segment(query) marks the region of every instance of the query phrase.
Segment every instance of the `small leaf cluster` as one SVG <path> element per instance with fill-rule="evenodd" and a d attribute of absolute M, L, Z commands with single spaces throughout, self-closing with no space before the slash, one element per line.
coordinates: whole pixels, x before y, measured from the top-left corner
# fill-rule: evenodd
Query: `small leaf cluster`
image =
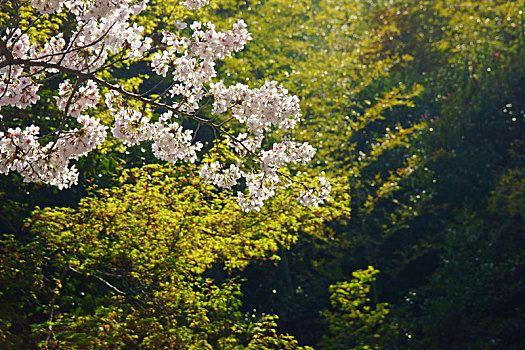
<path fill-rule="evenodd" d="M 386 322 L 390 311 L 388 303 L 373 303 L 371 297 L 371 289 L 376 279 L 375 275 L 380 272 L 369 265 L 367 269 L 354 271 L 352 280 L 345 282 L 340 282 L 329 287 L 330 299 L 333 311 L 324 311 L 323 315 L 328 323 L 329 335 L 324 336 L 320 344 L 323 349 L 379 349 L 384 345 L 388 338 L 395 335 L 395 328 Z"/>

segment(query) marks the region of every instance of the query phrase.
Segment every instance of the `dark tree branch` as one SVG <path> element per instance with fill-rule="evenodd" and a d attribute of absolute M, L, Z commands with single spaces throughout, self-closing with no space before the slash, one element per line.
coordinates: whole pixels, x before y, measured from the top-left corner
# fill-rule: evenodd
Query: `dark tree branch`
<path fill-rule="evenodd" d="M 125 296 L 129 295 L 127 293 L 122 291 L 101 277 L 94 275 L 88 275 L 72 267 L 68 267 L 69 273 L 75 277 L 83 279 L 83 280 L 95 283 L 110 290 L 116 294 L 124 296 Z"/>

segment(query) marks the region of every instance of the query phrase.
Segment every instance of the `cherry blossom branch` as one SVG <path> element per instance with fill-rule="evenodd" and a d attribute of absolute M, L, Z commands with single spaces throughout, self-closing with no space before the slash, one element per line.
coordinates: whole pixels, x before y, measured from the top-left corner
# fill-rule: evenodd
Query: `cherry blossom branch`
<path fill-rule="evenodd" d="M 113 66 L 118 63 L 124 62 L 130 60 L 131 62 L 132 58 L 128 57 L 123 57 L 127 54 L 126 50 L 122 50 L 119 58 L 103 66 L 92 72 L 90 72 L 94 74 L 102 71 Z M 171 47 L 167 45 L 161 45 L 163 46 L 159 46 L 145 50 L 144 49 L 144 53 L 156 52 Z"/>
<path fill-rule="evenodd" d="M 140 95 L 142 96 L 146 96 L 152 92 L 157 88 L 166 82 L 168 78 L 168 76 L 167 76 L 162 79 L 156 84 L 151 88 L 145 92 Z M 165 90 L 167 90 L 170 88 L 168 87 L 169 88 Z"/>
<path fill-rule="evenodd" d="M 206 125 L 212 128 L 215 143 L 219 141 L 218 134 L 224 136 L 236 154 L 236 162 L 227 169 L 216 161 L 202 166 L 200 174 L 205 182 L 228 188 L 237 185 L 240 178 L 245 178 L 248 195 L 239 193 L 238 202 L 245 211 L 260 210 L 265 200 L 274 195 L 277 190 L 298 182 L 279 170 L 291 163 L 308 163 L 316 151 L 307 143 L 299 144 L 287 138 L 275 143 L 267 150 L 262 147 L 265 136 L 273 130 L 291 131 L 301 117 L 298 99 L 275 82 L 267 82 L 259 88 L 252 89 L 242 84 L 226 87 L 222 81 L 214 82 L 216 61 L 223 59 L 242 49 L 251 37 L 243 21 L 234 22 L 232 30 L 217 32 L 214 25 L 195 22 L 190 26 L 193 34 L 187 37 L 181 34 L 187 23 L 177 22 L 178 34 L 163 31 L 162 46 L 152 47 L 153 40 L 142 36 L 143 28 L 129 22 L 130 18 L 144 10 L 146 3 L 123 0 L 116 2 L 86 2 L 79 0 L 71 0 L 65 9 L 61 1 L 42 0 L 31 4 L 42 14 L 52 14 L 64 9 L 76 19 L 77 29 L 67 44 L 61 34 L 50 38 L 41 49 L 19 28 L 7 29 L 7 38 L 0 38 L 0 87 L 4 90 L 0 102 L 0 107 L 9 105 L 24 109 L 38 102 L 40 84 L 61 75 L 77 78 L 74 87 L 66 80 L 59 84 L 59 94 L 56 98 L 59 110 L 63 112 L 59 127 L 55 129 L 55 139 L 43 147 L 40 143 L 39 128 L 33 125 L 24 129 L 2 127 L 0 134 L 0 173 L 19 172 L 28 181 L 42 181 L 64 188 L 76 183 L 78 174 L 74 166 L 69 167 L 69 161 L 85 155 L 105 139 L 107 127 L 96 118 L 80 114 L 87 109 L 96 107 L 100 100 L 100 88 L 107 89 L 104 100 L 115 120 L 111 133 L 126 144 L 134 145 L 150 139 L 153 153 L 159 159 L 173 162 L 180 160 L 195 162 L 203 144 L 195 141 L 201 126 Z M 99 74 L 121 62 L 143 59 L 150 52 L 148 59 L 154 72 L 164 78 L 147 91 L 136 93 L 102 78 Z M 320 178 L 320 189 L 303 185 L 307 192 L 300 193 L 299 200 L 306 205 L 316 205 L 328 196 L 329 184 Z M 248 132 L 234 137 L 226 127 L 235 120 Z M 65 131 L 66 117 L 76 117 L 81 128 Z M 205 4 L 206 0 L 185 0 L 184 5 L 189 8 L 197 8 Z M 162 113 L 154 123 L 148 119 L 148 107 Z M 184 117 L 197 122 L 195 130 L 183 129 Z M 203 110 L 213 102 L 209 118 L 200 116 Z M 169 79 L 174 80 L 157 95 L 152 94 Z M 242 172 L 243 162 L 251 162 L 251 173 Z M 181 96 L 179 102 L 169 102 L 168 94 L 176 100 Z"/>
<path fill-rule="evenodd" d="M 74 97 L 78 90 L 82 81 L 80 80 L 82 79 L 77 79 L 77 80 L 73 89 L 66 103 L 63 114 L 62 118 L 61 123 L 58 129 L 55 131 L 56 137 L 54 141 L 48 151 L 50 154 L 53 150 L 53 149 L 57 142 L 63 130 L 70 107 Z"/>
<path fill-rule="evenodd" d="M 139 94 L 128 91 L 121 86 L 112 84 L 98 77 L 91 73 L 85 73 L 79 70 L 75 70 L 55 63 L 32 61 L 21 59 L 13 59 L 3 65 L 4 61 L 0 63 L 0 68 L 10 65 L 17 65 L 31 67 L 42 67 L 48 69 L 56 69 L 63 73 L 69 74 L 85 80 L 89 79 L 104 87 L 117 92 L 123 96 L 148 104 L 152 106 L 168 110 L 180 115 L 191 118 L 199 122 L 215 127 L 217 126 L 209 121 L 209 120 L 184 112 L 170 105 L 158 102 L 152 99 L 145 98 Z"/>

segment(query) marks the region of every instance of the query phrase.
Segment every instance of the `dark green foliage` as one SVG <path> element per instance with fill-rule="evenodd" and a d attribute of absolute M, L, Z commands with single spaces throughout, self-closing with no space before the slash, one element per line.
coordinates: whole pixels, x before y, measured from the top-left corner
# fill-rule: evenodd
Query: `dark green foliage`
<path fill-rule="evenodd" d="M 513 171 L 505 174 L 490 199 L 488 209 L 478 212 L 465 210 L 457 215 L 455 222 L 448 225 L 446 238 L 443 248 L 441 265 L 431 277 L 427 285 L 413 292 L 408 310 L 416 310 L 412 317 L 411 343 L 413 348 L 454 349 L 479 349 L 484 348 L 521 349 L 525 341 L 523 326 L 525 322 L 525 224 L 524 207 L 525 184 L 523 171 Z"/>

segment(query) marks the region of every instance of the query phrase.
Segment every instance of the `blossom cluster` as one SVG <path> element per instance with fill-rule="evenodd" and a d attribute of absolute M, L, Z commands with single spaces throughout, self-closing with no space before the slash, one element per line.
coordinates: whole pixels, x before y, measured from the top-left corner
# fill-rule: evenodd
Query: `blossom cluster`
<path fill-rule="evenodd" d="M 177 122 L 166 125 L 160 122 L 155 124 L 156 131 L 153 136 L 154 142 L 152 145 L 153 152 L 156 157 L 163 160 L 173 162 L 180 160 L 188 161 L 194 163 L 197 159 L 197 152 L 202 149 L 202 144 L 199 142 L 192 144 L 192 138 L 193 130 L 188 129 L 184 130 Z"/>
<path fill-rule="evenodd" d="M 59 86 L 59 90 L 57 100 L 57 104 L 61 112 L 66 113 L 66 108 L 68 108 L 69 115 L 73 117 L 77 117 L 84 111 L 89 108 L 92 108 L 96 106 L 100 98 L 99 91 L 96 83 L 92 80 L 88 80 L 85 86 L 80 87 L 76 93 L 72 96 L 73 91 L 73 87 L 69 81 L 65 79 Z"/>
<path fill-rule="evenodd" d="M 156 52 L 152 58 L 152 67 L 156 73 L 164 77 L 171 71 L 174 83 L 170 91 L 171 97 L 182 95 L 184 101 L 179 108 L 186 113 L 192 113 L 199 109 L 199 103 L 205 96 L 205 84 L 210 83 L 216 75 L 216 60 L 231 56 L 235 52 L 242 50 L 251 37 L 244 22 L 240 20 L 233 24 L 233 28 L 225 32 L 217 32 L 214 25 L 209 22 L 205 24 L 198 21 L 193 22 L 190 27 L 193 31 L 191 37 L 182 36 L 178 33 L 164 31 L 162 42 L 169 47 L 161 52 Z M 178 28 L 183 28 L 181 23 Z"/>
<path fill-rule="evenodd" d="M 115 98 L 116 94 L 107 93 L 105 96 L 107 105 L 115 117 L 115 121 L 112 132 L 115 137 L 122 140 L 125 144 L 132 145 L 136 145 L 144 141 L 153 140 L 152 149 L 154 155 L 158 158 L 165 161 L 174 162 L 178 160 L 182 160 L 194 163 L 197 159 L 197 152 L 201 150 L 203 145 L 199 142 L 192 143 L 193 139 L 193 130 L 188 129 L 184 130 L 182 126 L 173 120 L 173 112 L 167 112 L 162 115 L 156 123 L 151 123 L 149 118 L 143 116 L 142 112 L 132 108 L 123 106 L 121 102 L 115 105 Z"/>
<path fill-rule="evenodd" d="M 136 145 L 144 141 L 151 139 L 153 134 L 153 128 L 148 118 L 143 116 L 141 112 L 131 108 L 121 106 L 120 108 L 113 110 L 115 116 L 115 120 L 112 132 L 115 137 L 122 140 L 124 144 L 131 145 Z"/>
<path fill-rule="evenodd" d="M 23 67 L 16 65 L 10 65 L 8 66 L 0 67 L 0 107 L 5 106 L 14 106 L 22 109 L 38 102 L 41 97 L 37 94 L 40 85 L 33 82 L 32 78 L 24 73 Z M 1 38 L 7 48 L 14 59 L 21 59 L 26 58 L 31 46 L 28 35 L 22 33 L 20 29 L 8 29 L 5 36 Z"/>
<path fill-rule="evenodd" d="M 242 174 L 238 166 L 231 164 L 229 168 L 223 169 L 222 165 L 216 161 L 209 164 L 204 164 L 201 169 L 200 175 L 206 183 L 211 183 L 220 187 L 226 188 L 230 188 L 236 185 L 238 180 Z"/>
<path fill-rule="evenodd" d="M 319 183 L 316 189 L 309 189 L 300 193 L 299 202 L 305 206 L 311 207 L 317 207 L 318 205 L 323 203 L 330 193 L 331 189 L 331 184 L 323 177 L 319 177 L 318 181 Z"/>
<path fill-rule="evenodd" d="M 201 7 L 206 6 L 209 2 L 209 0 L 187 0 L 183 2 L 183 4 L 186 8 L 193 9 L 198 9 Z"/>
<path fill-rule="evenodd" d="M 315 149 L 307 143 L 297 143 L 286 137 L 265 150 L 265 138 L 276 129 L 284 134 L 291 133 L 301 118 L 298 98 L 273 81 L 254 89 L 242 84 L 227 86 L 217 79 L 216 62 L 242 50 L 252 37 L 241 19 L 225 32 L 218 31 L 212 23 L 176 21 L 177 32 L 163 31 L 162 47 L 154 48 L 152 39 L 144 36 L 144 28 L 131 21 L 146 8 L 147 0 L 31 0 L 32 7 L 42 14 L 51 15 L 67 11 L 67 18 L 75 18 L 67 37 L 60 33 L 49 37 L 45 42 L 32 42 L 27 30 L 8 28 L 0 39 L 0 108 L 9 105 L 23 110 L 36 104 L 42 99 L 39 93 L 44 83 L 59 73 L 68 75 L 68 79 L 60 82 L 54 101 L 63 118 L 57 121 L 54 129 L 42 137 L 39 126 L 10 127 L 13 121 L 0 118 L 0 173 L 18 172 L 28 181 L 40 181 L 65 189 L 78 181 L 78 171 L 69 163 L 88 153 L 104 141 L 108 127 L 87 113 L 100 104 L 102 87 L 109 90 L 104 96 L 104 100 L 114 119 L 112 134 L 126 145 L 136 145 L 145 141 L 151 142 L 153 155 L 162 160 L 196 162 L 203 145 L 196 138 L 196 131 L 184 127 L 181 119 L 188 118 L 212 128 L 214 132 L 224 135 L 237 157 L 235 164 L 228 165 L 215 161 L 203 165 L 200 174 L 204 181 L 226 189 L 246 187 L 246 193 L 238 191 L 238 202 L 245 211 L 260 210 L 266 200 L 294 182 L 280 171 L 290 164 L 307 164 L 315 154 Z M 115 61 L 140 59 L 149 56 L 152 70 L 170 85 L 163 94 L 163 100 L 135 94 L 105 81 L 97 74 L 111 67 Z M 322 177 L 316 187 L 305 187 L 298 200 L 305 205 L 316 206 L 329 196 L 330 184 Z M 186 0 L 181 3 L 189 9 L 197 9 L 208 4 L 209 0 Z M 207 102 L 212 103 L 212 115 L 209 120 L 196 115 Z M 244 130 L 235 137 L 223 125 L 230 120 Z M 158 117 L 148 106 L 167 111 Z M 132 99 L 137 100 L 144 108 L 138 109 Z M 70 130 L 72 124 L 80 126 Z"/>
<path fill-rule="evenodd" d="M 228 146 L 234 149 L 239 156 L 244 157 L 249 153 L 253 153 L 261 147 L 263 139 L 263 135 L 257 135 L 253 136 L 246 133 L 240 133 L 235 139 L 231 138 L 227 138 L 227 142 Z"/>
<path fill-rule="evenodd" d="M 240 133 L 237 138 L 229 137 L 228 144 L 235 149 L 241 158 L 250 154 L 257 165 L 258 172 L 252 168 L 250 172 L 241 171 L 238 166 L 231 164 L 229 168 L 224 167 L 217 161 L 203 165 L 200 174 L 206 183 L 210 183 L 223 188 L 231 188 L 239 183 L 239 179 L 244 178 L 246 183 L 247 194 L 238 191 L 238 203 L 245 211 L 260 210 L 266 200 L 275 195 L 277 190 L 288 188 L 292 183 L 278 171 L 290 163 L 307 163 L 314 157 L 315 149 L 306 142 L 300 145 L 295 142 L 288 140 L 273 144 L 270 150 L 259 149 L 263 140 L 259 137 L 250 137 L 245 133 Z M 320 178 L 318 188 L 308 188 L 300 194 L 299 201 L 307 206 L 316 206 L 324 201 L 330 193 L 330 184 L 324 178 Z"/>
<path fill-rule="evenodd" d="M 301 117 L 299 103 L 299 99 L 294 95 L 289 95 L 288 91 L 280 86 L 275 81 L 269 82 L 267 81 L 261 88 L 251 89 L 247 86 L 242 84 L 237 84 L 227 88 L 222 81 L 211 85 L 211 92 L 214 96 L 213 111 L 214 115 L 220 115 L 231 109 L 232 115 L 241 123 L 245 124 L 254 134 L 259 135 L 273 125 L 282 130 L 287 131 L 293 129 Z"/>
<path fill-rule="evenodd" d="M 39 141 L 40 130 L 38 126 L 32 125 L 23 130 L 19 128 L 9 128 L 6 133 L 0 131 L 0 173 L 6 174 L 12 171 L 16 171 L 22 175 L 27 182 L 45 182 L 63 189 L 77 183 L 78 173 L 74 166 L 69 167 L 69 159 L 76 159 L 87 154 L 105 140 L 107 127 L 101 124 L 99 120 L 82 114 L 77 120 L 81 127 L 61 134 L 58 139 L 43 146 Z"/>

